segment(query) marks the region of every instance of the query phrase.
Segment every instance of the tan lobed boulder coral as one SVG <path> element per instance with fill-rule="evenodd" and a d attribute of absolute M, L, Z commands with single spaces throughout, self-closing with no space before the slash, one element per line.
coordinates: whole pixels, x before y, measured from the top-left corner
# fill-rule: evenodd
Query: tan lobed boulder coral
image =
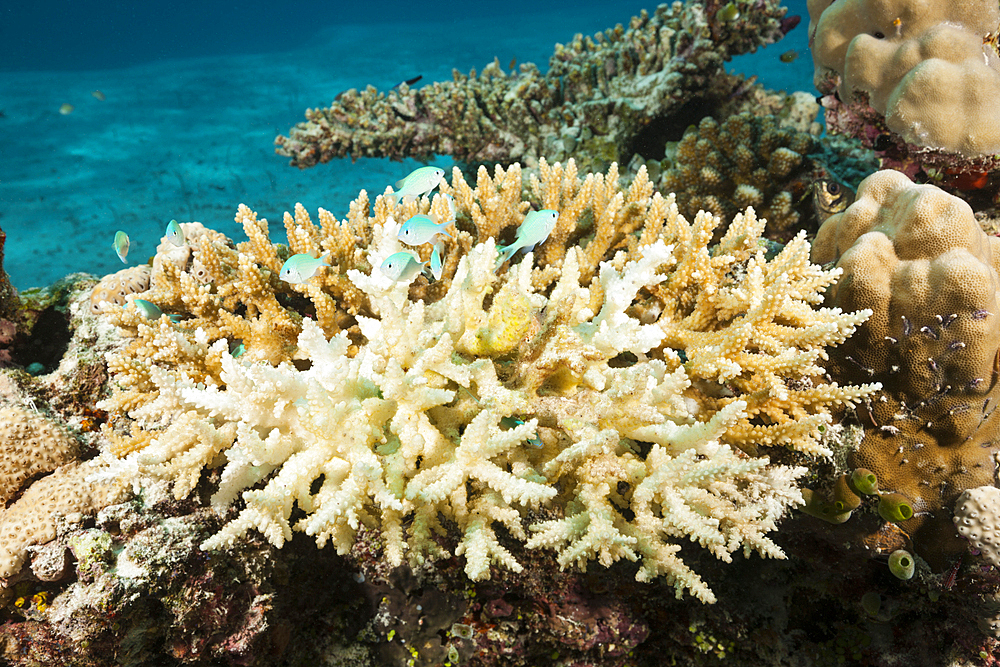
<path fill-rule="evenodd" d="M 837 91 L 842 101 L 849 104 L 858 93 L 864 94 L 872 108 L 884 116 L 887 127 L 909 143 L 972 157 L 1000 152 L 1000 115 L 994 103 L 1000 93 L 1000 59 L 990 38 L 1000 23 L 1000 8 L 991 0 L 960 0 L 938 3 L 916 2 L 909 0 L 809 0 L 810 38 L 815 67 L 814 77 L 817 88 L 827 94 Z"/>
<path fill-rule="evenodd" d="M 995 483 L 994 461 L 1000 417 L 996 410 L 1000 389 L 996 368 L 1000 346 L 1000 239 L 987 236 L 979 227 L 968 204 L 930 185 L 915 185 L 897 171 L 880 171 L 861 182 L 856 203 L 824 222 L 814 243 L 812 257 L 818 263 L 834 262 L 845 271 L 842 280 L 828 291 L 827 302 L 847 310 L 866 308 L 874 313 L 855 335 L 831 354 L 830 374 L 837 380 L 881 382 L 884 388 L 859 411 L 867 433 L 859 449 L 850 456 L 850 464 L 876 472 L 880 490 L 902 494 L 911 503 L 915 516 L 899 524 L 912 536 L 918 553 L 938 568 L 966 548 L 954 529 L 951 509 L 962 490 Z"/>

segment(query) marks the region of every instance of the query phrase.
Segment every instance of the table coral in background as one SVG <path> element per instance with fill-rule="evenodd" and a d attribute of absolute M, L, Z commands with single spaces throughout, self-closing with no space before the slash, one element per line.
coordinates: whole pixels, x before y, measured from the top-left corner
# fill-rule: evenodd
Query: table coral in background
<path fill-rule="evenodd" d="M 327 108 L 306 110 L 306 120 L 276 139 L 277 153 L 291 158 L 293 165 L 303 168 L 344 156 L 429 159 L 433 155 L 451 155 L 461 162 L 536 165 L 540 157 L 561 160 L 571 156 L 585 169 L 602 172 L 612 161 L 628 162 L 638 144 L 658 141 L 664 125 L 682 128 L 690 122 L 691 107 L 730 104 L 732 97 L 744 97 L 754 88 L 723 69 L 724 62 L 735 56 L 781 39 L 785 8 L 772 0 L 762 0 L 734 15 L 721 11 L 725 3 L 712 0 L 660 5 L 652 16 L 644 11 L 624 28 L 620 25 L 590 38 L 578 34 L 569 44 L 557 46 L 544 75 L 530 62 L 509 73 L 496 62 L 466 76 L 455 71 L 454 80 L 411 89 L 405 86 L 382 94 L 372 87 L 344 92 Z M 653 150 L 662 151 L 662 141 Z"/>

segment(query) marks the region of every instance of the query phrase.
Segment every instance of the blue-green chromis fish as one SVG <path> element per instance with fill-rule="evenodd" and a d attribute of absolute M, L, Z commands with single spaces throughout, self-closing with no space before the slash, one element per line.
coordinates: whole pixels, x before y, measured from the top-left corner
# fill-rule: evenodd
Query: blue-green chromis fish
<path fill-rule="evenodd" d="M 166 228 L 165 235 L 166 239 L 174 246 L 182 246 L 186 243 L 184 234 L 178 222 L 174 219 L 169 222 Z"/>
<path fill-rule="evenodd" d="M 137 309 L 146 318 L 152 320 L 157 320 L 165 314 L 157 305 L 147 300 L 136 298 L 132 300 Z M 168 317 L 170 321 L 176 323 L 181 319 L 181 315 L 177 314 L 170 314 Z"/>
<path fill-rule="evenodd" d="M 536 245 L 545 241 L 551 233 L 558 218 L 558 212 L 550 209 L 529 212 L 518 229 L 515 239 L 510 245 L 498 248 L 500 255 L 497 266 L 501 265 L 508 260 L 519 250 L 524 249 L 529 252 Z"/>
<path fill-rule="evenodd" d="M 121 261 L 127 264 L 126 258 L 129 250 L 130 242 L 128 235 L 123 231 L 120 230 L 116 232 L 112 246 Z"/>
<path fill-rule="evenodd" d="M 433 247 L 430 259 L 429 261 L 430 271 L 435 280 L 440 280 L 443 272 L 443 263 L 442 259 L 443 251 L 443 242 L 438 241 Z"/>
<path fill-rule="evenodd" d="M 328 262 L 329 255 L 319 259 L 313 257 L 305 252 L 291 256 L 283 265 L 279 274 L 280 279 L 292 284 L 305 282 L 315 276 L 319 271 L 321 266 L 331 266 Z"/>
<path fill-rule="evenodd" d="M 511 416 L 501 418 L 500 425 L 508 429 L 512 429 L 525 423 L 524 420 Z M 533 447 L 540 448 L 544 446 L 541 440 L 538 438 L 536 433 L 535 437 L 528 438 L 525 442 Z"/>
<path fill-rule="evenodd" d="M 421 261 L 411 253 L 405 251 L 401 251 L 393 254 L 386 258 L 380 267 L 380 271 L 389 278 L 395 281 L 409 281 L 427 265 Z"/>
<path fill-rule="evenodd" d="M 436 223 L 434 219 L 427 215 L 417 214 L 408 219 L 401 227 L 398 236 L 399 240 L 408 245 L 417 246 L 432 241 L 439 235 L 452 236 L 444 230 L 451 222 Z"/>
<path fill-rule="evenodd" d="M 420 197 L 436 188 L 445 174 L 444 170 L 438 167 L 426 166 L 417 169 L 395 184 L 395 190 L 390 196 L 394 204 L 398 203 L 403 197 Z"/>

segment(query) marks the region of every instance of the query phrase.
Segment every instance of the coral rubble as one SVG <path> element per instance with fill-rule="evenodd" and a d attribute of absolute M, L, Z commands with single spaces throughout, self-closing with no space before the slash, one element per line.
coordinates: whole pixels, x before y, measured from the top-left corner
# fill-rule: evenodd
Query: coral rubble
<path fill-rule="evenodd" d="M 515 163 L 534 167 L 540 157 L 574 156 L 582 167 L 603 170 L 613 161 L 627 161 L 635 151 L 633 144 L 645 133 L 702 99 L 727 100 L 742 86 L 739 77 L 724 73 L 723 62 L 783 37 L 781 20 L 786 10 L 773 0 L 762 0 L 733 17 L 721 11 L 720 1 L 691 1 L 660 5 L 651 17 L 644 11 L 624 28 L 620 25 L 590 38 L 578 35 L 567 45 L 557 45 L 545 75 L 533 64 L 522 64 L 516 72 L 506 72 L 497 61 L 467 76 L 455 72 L 453 80 L 413 89 L 404 86 L 384 94 L 372 87 L 360 92 L 352 89 L 340 95 L 329 108 L 308 109 L 305 121 L 276 139 L 277 153 L 292 158 L 292 164 L 304 168 L 342 156 L 428 159 L 432 154 L 448 154 L 465 163 Z"/>
<path fill-rule="evenodd" d="M 211 550 L 233 545 L 254 529 L 279 547 L 300 530 L 348 554 L 362 525 L 378 533 L 388 563 L 417 565 L 452 554 L 464 555 L 466 576 L 475 581 L 489 578 L 493 564 L 521 571 L 508 540 L 557 551 L 560 566 L 640 561 L 639 580 L 661 578 L 707 602 L 716 598 L 700 577 L 677 556 L 680 540 L 693 540 L 726 562 L 737 549 L 782 558 L 781 549 L 766 536 L 789 507 L 802 502 L 796 483 L 809 456 L 829 453 L 820 439 L 835 404 L 852 405 L 877 385 L 840 386 L 824 382 L 819 362 L 828 346 L 840 344 L 868 315 L 814 307 L 838 274 L 808 263 L 808 245 L 800 235 L 770 261 L 760 240 L 763 223 L 751 209 L 735 218 L 715 248 L 708 245 L 721 221 L 704 212 L 688 223 L 672 200 L 654 193 L 642 170 L 627 191 L 618 190 L 616 170 L 579 179 L 574 165 L 544 165 L 523 199 L 519 165 L 480 174 L 475 190 L 458 176 L 441 188 L 454 197 L 458 238 L 449 245 L 439 292 L 415 287 L 424 277 L 396 282 L 373 268 L 400 248 L 398 219 L 445 204 L 443 196 L 395 205 L 379 196 L 370 219 L 364 192 L 343 223 L 322 211 L 320 229 L 301 211 L 286 220 L 289 250 L 268 241 L 265 222 L 240 209 L 250 241 L 237 245 L 204 227 L 185 260 L 170 260 L 164 245 L 154 262 L 153 287 L 142 295 L 175 316 L 148 321 L 130 305 L 106 312 L 124 336 L 125 348 L 108 356 L 115 394 L 101 404 L 119 424 L 119 432 L 108 431 L 122 473 L 170 480 L 178 500 L 193 491 L 205 469 L 223 468 L 212 502 L 220 511 L 238 502 L 238 514 L 202 546 Z M 560 212 L 550 239 L 498 276 L 496 239 L 520 222 L 532 204 Z M 304 285 L 276 281 L 280 256 L 334 251 L 331 268 Z M 530 512 L 552 507 L 556 517 L 530 523 Z M 791 450 L 779 464 L 765 454 L 780 447 Z M 234 336 L 247 344 L 243 355 L 230 353 Z M 203 265 L 208 279 L 193 275 Z"/>

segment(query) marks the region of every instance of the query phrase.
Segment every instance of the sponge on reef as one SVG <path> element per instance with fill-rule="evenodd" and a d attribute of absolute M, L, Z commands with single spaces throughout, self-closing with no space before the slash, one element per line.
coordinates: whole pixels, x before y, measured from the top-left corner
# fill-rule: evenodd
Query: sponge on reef
<path fill-rule="evenodd" d="M 984 559 L 996 566 L 1000 564 L 1000 488 L 993 486 L 985 486 L 966 490 L 960 495 L 956 504 L 954 522 L 960 534 L 969 540 L 972 546 L 980 552 Z"/>

